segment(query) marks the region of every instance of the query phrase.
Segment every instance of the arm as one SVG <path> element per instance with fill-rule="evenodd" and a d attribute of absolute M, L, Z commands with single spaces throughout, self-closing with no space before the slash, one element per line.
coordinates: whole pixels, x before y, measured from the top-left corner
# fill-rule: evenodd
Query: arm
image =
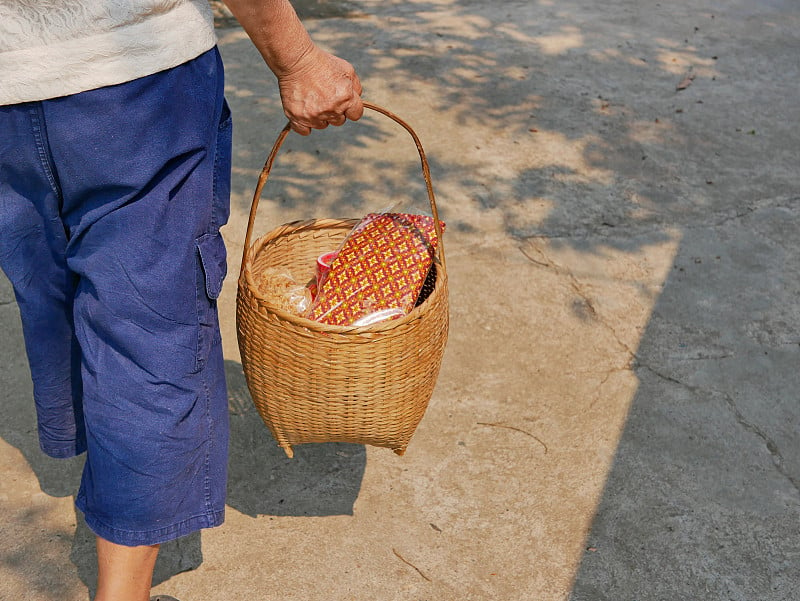
<path fill-rule="evenodd" d="M 322 50 L 316 46 L 297 16 L 289 0 L 223 0 L 243 27 L 273 73 L 277 76 L 283 109 L 294 130 L 303 135 L 308 135 L 312 129 L 324 129 L 328 124 L 341 125 L 348 119 L 357 120 L 362 116 L 363 108 L 360 96 L 362 91 L 361 85 L 353 67 L 349 63 Z"/>

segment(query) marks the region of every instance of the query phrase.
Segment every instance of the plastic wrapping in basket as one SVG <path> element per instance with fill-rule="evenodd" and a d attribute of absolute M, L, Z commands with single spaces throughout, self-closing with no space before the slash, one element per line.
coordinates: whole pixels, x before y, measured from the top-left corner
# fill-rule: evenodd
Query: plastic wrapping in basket
<path fill-rule="evenodd" d="M 366 325 L 382 320 L 400 317 L 410 312 L 416 304 L 434 258 L 438 241 L 432 217 L 422 215 L 392 212 L 367 214 L 347 237 L 335 257 L 325 278 L 320 283 L 318 293 L 308 313 L 310 319 L 332 325 Z"/>

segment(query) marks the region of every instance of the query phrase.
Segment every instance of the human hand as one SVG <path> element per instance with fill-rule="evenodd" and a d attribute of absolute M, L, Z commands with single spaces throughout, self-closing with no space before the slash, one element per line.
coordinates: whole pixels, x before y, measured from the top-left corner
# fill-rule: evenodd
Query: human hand
<path fill-rule="evenodd" d="M 361 98 L 362 86 L 352 65 L 348 62 L 324 51 L 312 44 L 297 62 L 287 71 L 278 75 L 279 89 L 284 112 L 289 120 L 292 129 L 302 135 L 309 135 L 312 129 L 323 129 L 330 125 L 338 126 L 344 124 L 347 119 L 357 120 L 363 115 L 363 106 Z"/>

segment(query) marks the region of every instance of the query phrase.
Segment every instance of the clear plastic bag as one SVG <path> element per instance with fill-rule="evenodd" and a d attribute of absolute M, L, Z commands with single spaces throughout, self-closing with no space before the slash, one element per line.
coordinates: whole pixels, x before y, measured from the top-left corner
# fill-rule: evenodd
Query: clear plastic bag
<path fill-rule="evenodd" d="M 266 268 L 260 275 L 256 285 L 258 290 L 268 302 L 277 308 L 298 316 L 304 315 L 310 308 L 312 301 L 312 292 L 308 285 L 299 284 L 288 270 L 273 268 Z"/>

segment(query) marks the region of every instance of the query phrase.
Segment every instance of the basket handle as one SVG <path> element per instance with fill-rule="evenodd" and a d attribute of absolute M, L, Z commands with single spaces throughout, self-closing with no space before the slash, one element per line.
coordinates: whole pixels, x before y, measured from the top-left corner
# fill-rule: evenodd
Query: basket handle
<path fill-rule="evenodd" d="M 363 101 L 364 107 L 382 114 L 393 120 L 404 128 L 411 136 L 417 148 L 421 161 L 422 170 L 434 222 L 434 226 L 438 241 L 438 246 L 437 250 L 443 270 L 446 274 L 446 268 L 443 241 L 443 235 L 432 185 L 430 171 L 425 152 L 417 135 L 410 125 L 391 112 L 370 102 Z M 275 159 L 280 148 L 291 129 L 291 124 L 287 123 L 278 136 L 267 159 L 259 177 L 252 202 L 243 250 L 241 272 L 243 273 L 250 250 L 252 234 L 259 202 L 263 188 L 269 176 Z"/>

